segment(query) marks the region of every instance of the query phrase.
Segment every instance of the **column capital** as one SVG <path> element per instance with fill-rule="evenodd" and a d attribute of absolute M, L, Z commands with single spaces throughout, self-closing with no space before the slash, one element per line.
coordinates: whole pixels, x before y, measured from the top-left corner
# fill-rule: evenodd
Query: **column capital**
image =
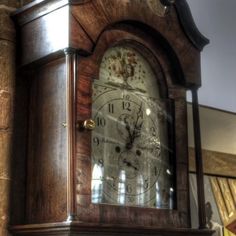
<path fill-rule="evenodd" d="M 77 52 L 77 50 L 75 48 L 69 47 L 67 48 L 66 48 L 63 50 L 65 54 L 65 55 L 76 54 Z"/>

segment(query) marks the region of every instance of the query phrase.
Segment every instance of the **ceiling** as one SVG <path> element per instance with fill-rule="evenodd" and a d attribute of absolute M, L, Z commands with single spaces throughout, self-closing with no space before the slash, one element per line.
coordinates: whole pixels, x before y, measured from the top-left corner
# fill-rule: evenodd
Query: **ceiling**
<path fill-rule="evenodd" d="M 210 39 L 210 44 L 203 49 L 202 56 L 202 86 L 199 91 L 199 103 L 202 105 L 208 106 L 236 113 L 236 38 L 236 28 L 235 24 L 236 20 L 236 0 L 187 0 L 196 24 L 201 33 L 209 39 Z M 188 101 L 192 101 L 189 93 L 188 95 Z"/>

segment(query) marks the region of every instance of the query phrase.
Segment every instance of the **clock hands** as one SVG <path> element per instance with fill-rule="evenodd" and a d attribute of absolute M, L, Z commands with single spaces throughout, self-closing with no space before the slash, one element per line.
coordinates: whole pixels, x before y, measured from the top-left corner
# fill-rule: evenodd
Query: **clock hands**
<path fill-rule="evenodd" d="M 140 132 L 143 124 L 143 115 L 142 106 L 142 102 L 141 104 L 138 111 L 137 116 L 137 117 L 134 127 L 133 135 L 136 136 L 136 132 L 137 130 L 137 135 L 140 136 Z M 141 118 L 141 123 L 139 123 L 139 121 Z"/>
<path fill-rule="evenodd" d="M 131 163 L 132 162 L 125 160 L 127 159 L 123 159 L 123 163 L 127 165 L 126 166 L 133 168 L 135 171 L 138 171 L 138 168 Z"/>
<path fill-rule="evenodd" d="M 140 170 L 140 164 L 138 158 L 137 159 L 135 155 L 132 151 L 126 150 L 121 153 L 120 152 L 118 164 L 120 167 L 120 169 L 124 170 L 127 178 L 130 179 L 136 177 Z"/>
<path fill-rule="evenodd" d="M 125 127 L 128 132 L 129 137 L 130 141 L 132 139 L 132 135 L 131 128 L 128 122 L 126 116 L 124 119 Z"/>
<path fill-rule="evenodd" d="M 131 134 L 130 126 L 128 125 L 126 125 L 126 128 L 129 134 L 129 141 L 126 145 L 127 150 L 128 149 L 131 149 L 133 146 L 134 141 L 136 138 L 141 136 L 141 131 L 143 124 L 143 119 L 142 102 L 141 105 L 140 104 L 139 109 L 137 113 L 136 120 L 134 123 L 134 126 L 133 131 Z"/>

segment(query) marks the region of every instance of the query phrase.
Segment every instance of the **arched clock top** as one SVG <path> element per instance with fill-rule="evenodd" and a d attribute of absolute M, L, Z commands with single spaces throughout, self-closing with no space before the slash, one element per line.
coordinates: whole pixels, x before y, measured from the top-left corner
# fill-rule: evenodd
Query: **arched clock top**
<path fill-rule="evenodd" d="M 169 50 L 177 59 L 183 72 L 183 78 L 185 86 L 190 88 L 192 85 L 201 86 L 200 65 L 200 51 L 206 42 L 197 30 L 191 17 L 187 3 L 184 4 L 177 1 L 169 6 L 164 6 L 159 0 L 155 1 L 140 1 L 136 0 L 122 1 L 113 0 L 107 1 L 93 0 L 85 4 L 72 6 L 71 11 L 73 15 L 86 32 L 89 37 L 95 44 L 103 31 L 120 22 L 125 23 L 129 22 L 134 27 L 132 28 L 138 27 L 143 30 L 147 34 L 151 34 L 154 32 L 160 36 L 159 39 L 163 39 L 168 46 L 164 48 Z"/>
<path fill-rule="evenodd" d="M 160 64 L 160 67 L 164 70 L 163 72 L 165 75 L 165 82 L 162 82 L 162 88 L 166 87 L 170 87 L 174 84 L 179 85 L 185 87 L 187 83 L 186 80 L 186 76 L 184 73 L 185 69 L 181 63 L 176 53 L 172 47 L 166 39 L 157 31 L 153 28 L 143 23 L 135 21 L 123 21 L 110 26 L 100 35 L 98 42 L 105 35 L 113 34 L 113 32 L 122 32 L 128 34 L 122 39 L 122 36 L 118 37 L 116 41 L 120 40 L 126 40 L 128 37 L 134 41 L 130 43 L 136 45 L 140 44 L 141 48 L 139 50 L 145 54 L 145 50 L 150 52 L 146 52 L 146 57 L 152 62 L 154 68 L 156 64 Z M 149 55 L 153 54 L 153 56 Z M 146 48 L 146 50 L 143 49 Z M 166 83 L 166 85 L 163 84 Z"/>
<path fill-rule="evenodd" d="M 145 34 L 145 31 L 140 30 L 137 28 L 141 28 L 138 23 L 131 22 L 136 25 L 135 30 L 129 22 L 126 22 L 126 24 L 117 24 L 104 31 L 99 38 L 93 51 L 91 56 L 81 59 L 80 65 L 78 71 L 79 74 L 88 75 L 92 78 L 98 79 L 99 75 L 99 66 L 102 60 L 103 56 L 109 48 L 125 45 L 129 46 L 141 54 L 147 60 L 156 76 L 158 85 L 160 89 L 160 95 L 162 98 L 166 98 L 170 96 L 170 93 L 175 86 L 179 86 L 184 87 L 185 83 L 182 69 L 180 64 L 175 54 L 167 44 L 160 38 L 149 28 L 147 28 L 150 33 L 149 35 Z M 168 54 L 164 48 L 169 50 Z M 91 71 L 95 71 L 92 73 Z"/>
<path fill-rule="evenodd" d="M 201 51 L 210 41 L 205 36 L 201 34 L 196 25 L 193 18 L 189 7 L 186 1 L 187 0 L 176 0 L 175 6 L 179 17 L 180 23 L 183 27 L 184 31 L 191 41 L 196 48 Z"/>
<path fill-rule="evenodd" d="M 168 17 L 171 7 L 175 7 L 175 9 L 177 13 L 179 18 L 179 22 L 182 26 L 186 34 L 189 38 L 192 43 L 197 49 L 201 51 L 205 45 L 206 46 L 209 42 L 209 40 L 203 35 L 201 33 L 198 29 L 195 23 L 191 13 L 190 9 L 186 0 L 157 0 L 155 1 L 149 0 L 145 2 L 150 8 L 150 12 L 151 10 L 153 14 L 160 16 L 158 17 Z M 75 0 L 71 0 L 70 3 L 73 4 L 83 4 L 93 0 L 85 0 L 81 1 Z"/>
<path fill-rule="evenodd" d="M 27 38 L 22 45 L 22 59 L 21 64 L 25 65 L 61 51 L 62 49 L 70 47 L 77 49 L 79 53 L 91 53 L 96 45 L 99 38 L 102 33 L 119 22 L 130 22 L 133 28 L 140 27 L 148 36 L 152 31 L 160 35 L 160 38 L 165 40 L 167 46 L 167 54 L 169 48 L 178 61 L 183 72 L 182 76 L 184 81 L 185 87 L 201 86 L 200 65 L 200 52 L 204 45 L 208 44 L 208 40 L 199 33 L 194 23 L 188 6 L 185 0 L 154 0 L 141 1 L 139 0 L 109 0 L 63 1 L 59 0 L 55 1 L 36 1 L 16 12 L 15 16 L 17 24 L 21 26 L 21 30 Z M 36 33 L 34 30 L 37 24 L 40 25 Z"/>

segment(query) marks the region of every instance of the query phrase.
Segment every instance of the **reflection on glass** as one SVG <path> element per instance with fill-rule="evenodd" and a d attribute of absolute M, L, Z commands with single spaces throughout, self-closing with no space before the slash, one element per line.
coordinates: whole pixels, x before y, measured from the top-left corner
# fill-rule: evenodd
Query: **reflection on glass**
<path fill-rule="evenodd" d="M 161 208 L 161 202 L 160 191 L 158 181 L 156 183 L 156 206 L 157 208 Z"/>
<path fill-rule="evenodd" d="M 92 202 L 95 203 L 101 203 L 102 201 L 102 192 L 103 184 L 102 180 L 103 176 L 103 172 L 102 167 L 96 164 L 95 164 L 93 168 L 92 177 Z"/>
<path fill-rule="evenodd" d="M 125 189 L 126 179 L 125 171 L 123 170 L 122 169 L 119 176 L 118 191 L 118 203 L 120 204 L 124 204 L 125 202 L 125 191 L 126 193 Z"/>
<path fill-rule="evenodd" d="M 142 194 L 144 191 L 144 180 L 142 175 L 139 175 L 137 179 L 137 197 L 136 201 L 138 205 L 143 205 L 144 203 L 144 195 Z"/>
<path fill-rule="evenodd" d="M 171 187 L 170 190 L 169 203 L 169 208 L 172 209 L 174 208 L 174 188 Z"/>
<path fill-rule="evenodd" d="M 147 108 L 146 110 L 146 114 L 148 117 L 151 113 L 151 109 Z"/>

